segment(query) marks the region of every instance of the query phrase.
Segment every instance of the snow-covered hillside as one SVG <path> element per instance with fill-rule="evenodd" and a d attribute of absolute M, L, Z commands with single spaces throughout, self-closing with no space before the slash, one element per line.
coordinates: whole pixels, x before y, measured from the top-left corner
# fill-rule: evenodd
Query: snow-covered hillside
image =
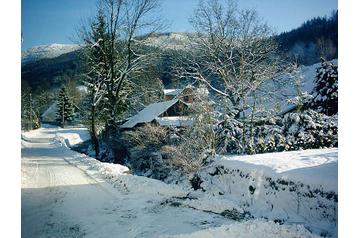
<path fill-rule="evenodd" d="M 21 59 L 22 64 L 24 64 L 42 59 L 50 58 L 54 58 L 66 53 L 72 52 L 79 49 L 80 47 L 79 45 L 71 44 L 58 44 L 54 43 L 54 44 L 47 45 L 43 45 L 35 46 L 27 50 L 22 52 Z"/>
<path fill-rule="evenodd" d="M 189 33 L 172 32 L 170 33 L 165 33 L 148 37 L 144 40 L 144 44 L 148 45 L 167 49 L 180 50 L 187 49 L 188 47 L 189 41 L 190 43 Z"/>
<path fill-rule="evenodd" d="M 293 107 L 293 103 L 292 105 L 289 101 L 297 96 L 297 86 L 295 82 L 295 78 L 300 77 L 300 89 L 302 93 L 306 93 L 311 94 L 315 86 L 315 78 L 317 73 L 317 69 L 321 66 L 321 63 L 317 63 L 309 66 L 302 65 L 298 68 L 296 74 L 287 73 L 273 80 L 270 80 L 264 85 L 265 89 L 264 95 L 261 99 L 267 109 L 272 109 L 275 107 L 279 106 L 282 112 L 285 112 Z M 337 65 L 339 60 L 335 59 L 330 61 Z"/>

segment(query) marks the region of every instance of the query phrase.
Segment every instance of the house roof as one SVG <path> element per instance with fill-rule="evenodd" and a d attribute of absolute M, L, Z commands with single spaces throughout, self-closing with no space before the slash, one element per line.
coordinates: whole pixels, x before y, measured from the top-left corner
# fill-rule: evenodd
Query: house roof
<path fill-rule="evenodd" d="M 55 102 L 53 103 L 52 103 L 48 109 L 41 115 L 41 120 L 44 121 L 55 121 L 57 116 L 57 103 Z"/>
<path fill-rule="evenodd" d="M 164 95 L 168 95 L 175 96 L 181 93 L 183 89 L 164 89 Z"/>
<path fill-rule="evenodd" d="M 124 128 L 132 128 L 138 124 L 139 123 L 147 123 L 152 122 L 155 118 L 159 116 L 167 110 L 176 103 L 179 101 L 176 98 L 171 100 L 157 103 L 150 104 L 138 113 L 135 115 L 129 118 L 130 119 L 119 127 Z"/>

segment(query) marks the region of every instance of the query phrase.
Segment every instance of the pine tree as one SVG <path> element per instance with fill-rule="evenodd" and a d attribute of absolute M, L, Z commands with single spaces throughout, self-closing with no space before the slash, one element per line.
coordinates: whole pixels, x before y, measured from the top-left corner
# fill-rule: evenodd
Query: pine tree
<path fill-rule="evenodd" d="M 57 118 L 63 128 L 68 122 L 69 122 L 73 120 L 74 111 L 74 107 L 72 102 L 65 87 L 62 87 L 59 93 L 59 96 L 57 102 L 57 107 L 58 109 L 57 114 L 58 118 Z"/>
<path fill-rule="evenodd" d="M 21 96 L 21 125 L 22 129 L 26 130 L 30 130 L 35 129 L 40 127 L 40 124 L 38 112 L 36 109 L 33 97 L 31 93 L 32 92 L 23 92 Z"/>
<path fill-rule="evenodd" d="M 313 91 L 313 95 L 314 97 L 311 104 L 314 109 L 319 112 L 323 113 L 327 115 L 334 115 L 338 113 L 338 66 L 333 64 L 333 63 L 325 60 L 321 57 L 321 66 L 317 70 L 317 75 L 315 81 L 316 85 Z"/>
<path fill-rule="evenodd" d="M 100 8 L 95 19 L 91 24 L 87 34 L 84 34 L 84 41 L 86 42 L 85 55 L 84 55 L 87 68 L 86 71 L 86 77 L 83 84 L 88 88 L 89 94 L 88 92 L 84 107 L 88 109 L 89 113 L 87 117 L 89 128 L 91 132 L 92 143 L 95 150 L 96 158 L 98 158 L 100 153 L 99 140 L 97 130 L 97 126 L 101 120 L 105 120 L 105 113 L 103 100 L 105 92 L 105 81 L 108 79 L 109 69 L 107 65 L 108 57 L 108 44 L 110 36 L 107 31 L 107 24 L 103 10 Z"/>

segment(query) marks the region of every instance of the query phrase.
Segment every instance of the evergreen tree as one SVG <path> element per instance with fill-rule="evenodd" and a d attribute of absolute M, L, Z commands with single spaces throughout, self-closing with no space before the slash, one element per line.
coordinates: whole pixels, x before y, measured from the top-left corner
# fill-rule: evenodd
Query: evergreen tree
<path fill-rule="evenodd" d="M 321 61 L 321 66 L 317 70 L 317 75 L 315 81 L 316 85 L 313 91 L 313 95 L 312 106 L 316 111 L 323 113 L 327 115 L 334 115 L 338 113 L 338 66 L 333 64 L 332 62 L 327 61 L 322 58 Z"/>
<path fill-rule="evenodd" d="M 62 87 L 59 93 L 59 96 L 57 102 L 57 106 L 58 110 L 57 112 L 58 120 L 60 123 L 62 127 L 64 127 L 66 123 L 67 123 L 73 120 L 74 111 L 74 107 L 72 102 L 65 87 Z"/>
<path fill-rule="evenodd" d="M 35 129 L 40 127 L 40 123 L 39 119 L 38 112 L 36 109 L 33 97 L 31 92 L 23 92 L 21 96 L 21 125 L 22 129 L 26 130 L 30 130 Z"/>
<path fill-rule="evenodd" d="M 86 123 L 91 131 L 92 143 L 95 150 L 96 158 L 98 158 L 100 153 L 99 141 L 97 127 L 100 122 L 105 120 L 105 113 L 100 112 L 105 112 L 103 100 L 105 92 L 105 81 L 108 79 L 109 69 L 107 64 L 108 60 L 108 44 L 110 36 L 107 31 L 107 24 L 103 10 L 100 8 L 95 19 L 92 22 L 88 31 L 83 36 L 86 45 L 84 53 L 84 57 L 86 64 L 86 76 L 83 84 L 88 88 L 88 93 L 84 103 L 84 106 L 89 112 L 86 118 Z"/>

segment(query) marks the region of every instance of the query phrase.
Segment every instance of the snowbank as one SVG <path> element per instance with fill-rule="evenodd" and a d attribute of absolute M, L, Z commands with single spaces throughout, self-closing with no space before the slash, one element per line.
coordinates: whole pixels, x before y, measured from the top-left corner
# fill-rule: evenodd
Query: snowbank
<path fill-rule="evenodd" d="M 244 156 L 219 156 L 212 164 L 198 172 L 193 180 L 196 185 L 196 190 L 192 194 L 198 198 L 184 202 L 191 207 L 205 208 L 219 212 L 230 207 L 235 209 L 239 214 L 246 214 L 252 218 L 260 218 L 279 221 L 285 224 L 301 224 L 316 234 L 335 237 L 337 232 L 338 212 L 337 174 L 338 158 L 338 148 L 325 149 L 272 153 Z"/>
<path fill-rule="evenodd" d="M 250 221 L 220 226 L 221 227 L 215 227 L 199 231 L 189 234 L 178 235 L 172 237 L 179 238 L 214 238 L 218 237 L 223 238 L 255 238 L 259 237 L 272 238 L 295 238 L 302 237 L 313 238 L 319 236 L 313 235 L 309 232 L 301 225 L 280 225 L 276 223 L 272 222 L 268 222 L 257 220 L 252 220 Z"/>
<path fill-rule="evenodd" d="M 56 129 L 55 136 L 56 138 L 60 138 L 63 139 L 66 144 L 67 147 L 71 147 L 75 145 L 91 139 L 90 133 L 89 132 L 87 128 L 81 127 L 71 127 L 67 128 L 60 128 Z"/>
<path fill-rule="evenodd" d="M 332 191 L 337 193 L 338 189 L 338 148 L 330 148 L 328 149 L 316 149 L 300 151 L 291 151 L 253 155 L 239 156 L 224 156 L 217 158 L 217 164 L 221 164 L 226 168 L 238 169 L 239 168 L 257 172 L 261 172 L 272 177 L 288 180 L 293 180 L 321 188 L 327 191 Z"/>
<path fill-rule="evenodd" d="M 161 181 L 140 176 L 131 175 L 128 167 L 118 164 L 102 162 L 83 154 L 72 151 L 69 148 L 74 145 L 90 139 L 90 135 L 87 129 L 82 127 L 60 128 L 41 128 L 39 132 L 31 131 L 30 134 L 37 133 L 44 133 L 45 129 L 47 134 L 54 134 L 53 142 L 63 147 L 65 160 L 81 169 L 91 176 L 99 180 L 103 179 L 110 183 L 114 186 L 126 192 L 135 192 L 168 196 L 184 196 L 186 192 L 178 186 L 167 184 Z M 71 152 L 71 156 L 65 156 L 65 154 Z"/>

